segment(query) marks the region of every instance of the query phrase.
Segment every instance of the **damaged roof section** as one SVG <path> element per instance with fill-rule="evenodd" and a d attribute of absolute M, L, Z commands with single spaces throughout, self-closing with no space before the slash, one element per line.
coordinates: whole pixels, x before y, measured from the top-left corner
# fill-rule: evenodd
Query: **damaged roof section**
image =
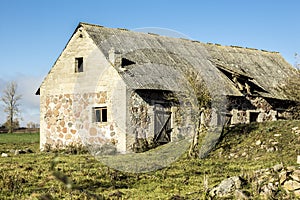
<path fill-rule="evenodd" d="M 283 92 L 278 89 L 278 85 L 284 82 L 289 77 L 296 74 L 296 70 L 290 64 L 285 61 L 281 55 L 277 52 L 268 52 L 264 50 L 258 50 L 250 48 L 233 47 L 223 46 L 217 46 L 208 44 L 204 44 L 210 53 L 210 58 L 217 66 L 221 65 L 232 71 L 246 76 L 251 77 L 251 81 L 260 88 L 257 92 L 262 96 L 272 98 L 283 99 L 287 99 Z"/>
<path fill-rule="evenodd" d="M 241 87 L 249 87 L 257 94 L 265 97 L 281 99 L 288 99 L 278 87 L 278 84 L 284 82 L 286 78 L 296 73 L 292 66 L 285 61 L 279 53 L 275 52 L 270 52 L 248 48 L 244 48 L 233 46 L 223 46 L 215 44 L 207 44 L 184 39 L 174 38 L 119 29 L 109 28 L 84 23 L 80 23 L 78 27 L 83 27 L 107 58 L 113 47 L 122 61 L 115 65 L 116 69 L 123 68 L 119 71 L 121 76 L 128 85 L 134 89 L 154 89 L 181 90 L 183 89 L 177 81 L 183 76 L 183 72 L 193 67 L 198 72 L 206 83 L 210 91 L 218 90 L 224 92 L 225 95 L 240 96 L 244 95 L 242 90 L 237 85 L 240 81 Z"/>

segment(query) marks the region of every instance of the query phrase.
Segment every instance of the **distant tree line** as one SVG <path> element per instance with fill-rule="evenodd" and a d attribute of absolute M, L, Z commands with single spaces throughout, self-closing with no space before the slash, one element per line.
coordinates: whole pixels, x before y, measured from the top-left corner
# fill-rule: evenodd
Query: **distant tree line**
<path fill-rule="evenodd" d="M 27 128 L 30 129 L 40 128 L 39 127 L 39 123 L 29 122 L 27 124 Z"/>

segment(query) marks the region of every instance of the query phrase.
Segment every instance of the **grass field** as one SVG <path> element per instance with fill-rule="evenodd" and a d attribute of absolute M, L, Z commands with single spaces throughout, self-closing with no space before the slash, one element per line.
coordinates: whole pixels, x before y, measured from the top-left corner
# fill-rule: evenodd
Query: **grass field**
<path fill-rule="evenodd" d="M 291 131 L 292 127 L 300 126 L 300 121 L 280 121 L 259 124 L 243 125 L 233 128 L 226 133 L 222 141 L 208 158 L 202 160 L 196 159 L 190 159 L 185 155 L 168 167 L 154 172 L 136 174 L 117 171 L 102 164 L 89 154 L 76 154 L 39 152 L 39 134 L 0 134 L 0 153 L 8 153 L 10 157 L 0 157 L 0 199 L 206 199 L 206 187 L 210 188 L 218 184 L 227 177 L 236 175 L 245 174 L 257 169 L 267 168 L 282 162 L 285 166 L 296 165 L 296 157 L 300 148 L 300 138 Z M 22 149 L 29 148 L 35 152 L 16 155 L 10 153 L 11 149 Z M 249 187 L 247 192 L 255 199 L 255 191 Z M 275 142 L 277 150 L 273 151 L 266 150 Z M 265 147 L 257 146 L 258 139 Z"/>
<path fill-rule="evenodd" d="M 0 152 L 4 152 L 4 153 L 11 150 L 22 149 L 30 148 L 35 151 L 38 151 L 39 147 L 39 133 L 12 133 L 14 134 L 7 133 L 3 133 L 1 134 L 0 135 Z"/>
<path fill-rule="evenodd" d="M 17 144 L 22 143 L 20 144 L 33 143 L 38 143 L 39 141 L 39 133 L 18 133 L 14 134 L 6 133 L 2 133 L 4 134 L 0 134 L 0 144 Z"/>

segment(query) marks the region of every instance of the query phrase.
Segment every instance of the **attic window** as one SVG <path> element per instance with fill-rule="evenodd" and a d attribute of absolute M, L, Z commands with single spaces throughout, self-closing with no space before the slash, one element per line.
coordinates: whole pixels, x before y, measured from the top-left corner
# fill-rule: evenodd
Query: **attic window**
<path fill-rule="evenodd" d="M 123 67 L 134 64 L 136 63 L 128 59 L 124 58 L 122 58 L 121 63 L 121 67 Z"/>
<path fill-rule="evenodd" d="M 79 58 L 75 58 L 75 73 L 83 72 L 83 57 L 77 57 Z"/>
<path fill-rule="evenodd" d="M 107 122 L 107 107 L 94 107 L 93 110 L 93 122 Z"/>

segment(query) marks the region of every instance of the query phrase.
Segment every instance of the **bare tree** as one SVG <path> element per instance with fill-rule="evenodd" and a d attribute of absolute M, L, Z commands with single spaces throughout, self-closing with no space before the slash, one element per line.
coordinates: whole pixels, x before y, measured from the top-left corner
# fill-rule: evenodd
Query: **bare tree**
<path fill-rule="evenodd" d="M 9 133 L 12 133 L 14 128 L 15 116 L 17 116 L 19 113 L 20 112 L 19 107 L 20 106 L 19 101 L 20 101 L 22 97 L 21 95 L 17 94 L 17 83 L 13 81 L 9 83 L 8 84 L 4 90 L 2 95 L 1 100 L 4 104 L 4 112 L 7 113 L 7 124 Z"/>
<path fill-rule="evenodd" d="M 196 131 L 194 132 L 193 139 L 190 146 L 189 151 L 188 153 L 190 157 L 197 157 L 199 156 L 199 152 L 200 146 L 204 137 L 205 136 L 207 131 L 206 126 L 205 111 L 206 109 L 206 113 L 211 107 L 211 100 L 212 100 L 208 89 L 204 80 L 202 79 L 200 74 L 194 71 L 186 71 L 185 75 L 189 85 L 190 85 L 192 92 L 195 94 L 197 101 L 191 104 L 192 108 L 195 113 L 193 114 L 195 118 L 196 119 L 193 119 L 196 126 Z"/>
<path fill-rule="evenodd" d="M 184 69 L 182 74 L 184 75 L 183 80 L 179 80 L 186 90 L 179 94 L 174 95 L 172 94 L 167 95 L 166 98 L 174 102 L 181 102 L 182 105 L 187 105 L 183 107 L 185 108 L 178 107 L 177 112 L 178 114 L 174 116 L 177 125 L 181 126 L 187 121 L 186 116 L 188 115 L 192 117 L 188 120 L 194 127 L 193 136 L 188 153 L 189 157 L 199 157 L 199 150 L 201 147 L 203 138 L 206 134 L 207 130 L 206 124 L 209 118 L 209 114 L 211 109 L 211 101 L 212 101 L 210 93 L 205 82 L 202 78 L 199 72 L 198 72 L 192 68 L 187 68 L 189 69 Z"/>
<path fill-rule="evenodd" d="M 184 93 L 180 98 L 181 103 L 188 106 L 182 110 L 179 106 L 177 113 L 182 111 L 188 113 L 180 113 L 177 117 L 180 119 L 175 118 L 176 122 L 180 127 L 180 122 L 187 120 L 183 119 L 186 115 L 190 115 L 192 117 L 188 120 L 194 125 L 195 131 L 193 131 L 193 136 L 188 153 L 189 157 L 200 158 L 205 158 L 212 151 L 216 144 L 220 141 L 224 126 L 225 122 L 227 99 L 221 93 L 215 94 L 210 92 L 208 86 L 202 77 L 200 73 L 190 67 L 183 72 L 184 76 L 184 83 L 181 83 L 187 85 L 187 89 Z M 217 90 L 213 84 L 209 87 Z"/>

